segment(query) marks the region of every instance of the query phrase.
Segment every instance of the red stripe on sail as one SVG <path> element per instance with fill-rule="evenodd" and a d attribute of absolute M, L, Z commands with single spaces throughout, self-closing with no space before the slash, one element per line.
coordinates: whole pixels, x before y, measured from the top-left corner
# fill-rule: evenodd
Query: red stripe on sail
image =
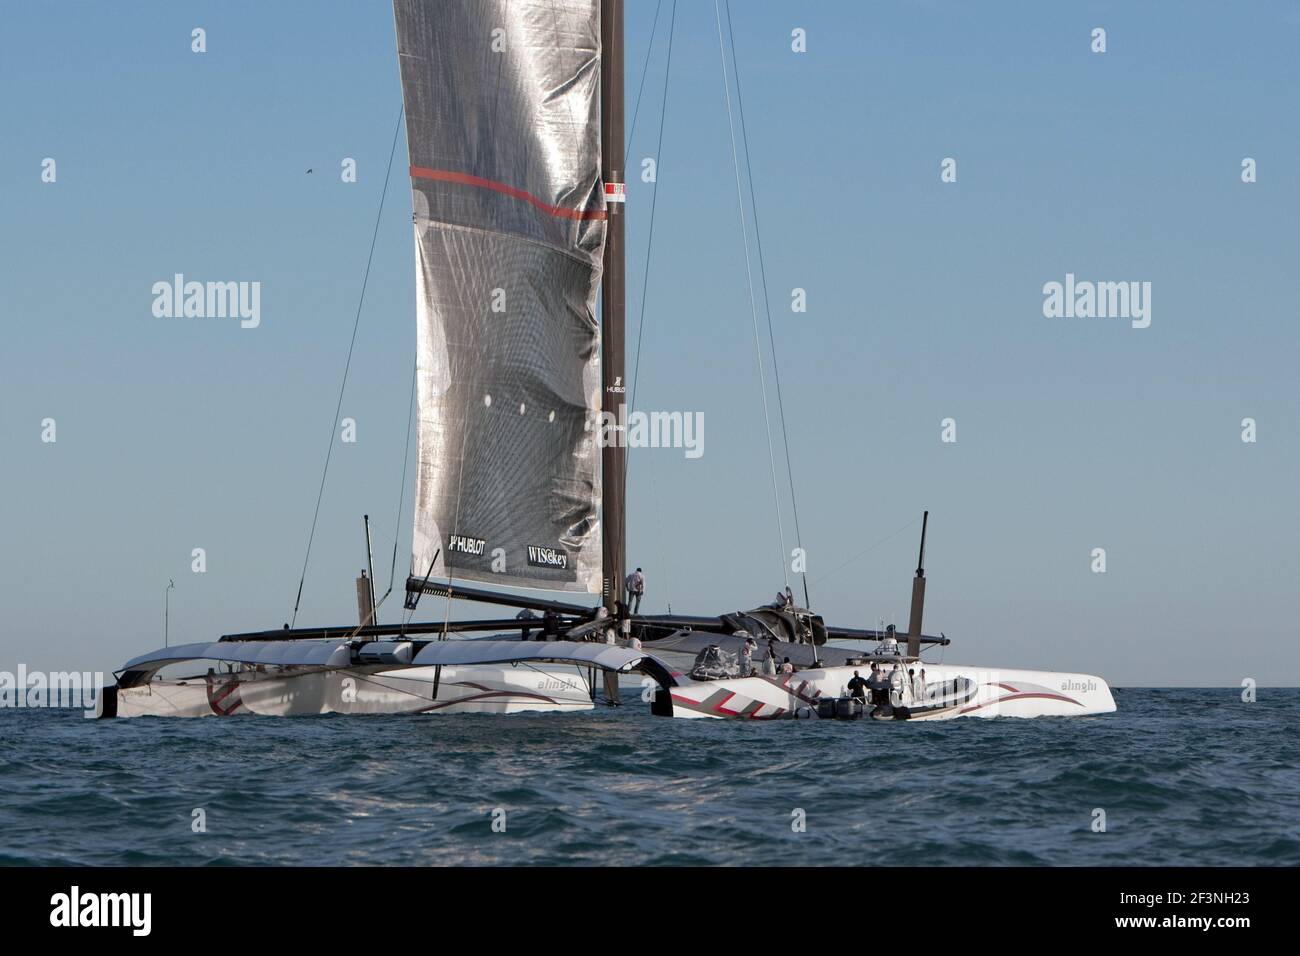
<path fill-rule="evenodd" d="M 605 220 L 607 216 L 605 209 L 584 210 L 553 206 L 525 191 L 500 182 L 463 173 L 412 166 L 410 170 L 410 177 L 472 186 L 487 189 L 525 201 L 542 211 L 556 217 L 578 220 Z"/>

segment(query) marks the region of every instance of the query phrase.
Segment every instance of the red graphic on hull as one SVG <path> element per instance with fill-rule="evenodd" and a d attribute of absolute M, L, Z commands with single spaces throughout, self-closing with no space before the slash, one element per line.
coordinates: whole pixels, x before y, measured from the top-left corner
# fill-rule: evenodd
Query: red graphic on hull
<path fill-rule="evenodd" d="M 206 680 L 207 686 L 206 690 L 208 703 L 213 713 L 218 716 L 229 716 L 235 713 L 242 705 L 239 682 L 235 680 L 227 680 L 218 682 L 214 675 L 208 674 Z"/>

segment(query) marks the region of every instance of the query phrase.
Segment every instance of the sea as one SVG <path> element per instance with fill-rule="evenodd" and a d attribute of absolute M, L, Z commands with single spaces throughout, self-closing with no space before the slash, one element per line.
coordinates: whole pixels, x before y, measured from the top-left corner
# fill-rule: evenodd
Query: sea
<path fill-rule="evenodd" d="M 1240 689 L 1121 689 L 1116 713 L 1097 717 L 965 719 L 938 722 L 678 720 L 652 717 L 634 690 L 625 691 L 625 706 L 569 714 L 90 720 L 71 710 L 0 708 L 0 864 L 17 865 L 776 865 L 1299 865 L 1300 844 L 1300 689 L 1259 688 L 1255 702 L 1244 702 Z"/>

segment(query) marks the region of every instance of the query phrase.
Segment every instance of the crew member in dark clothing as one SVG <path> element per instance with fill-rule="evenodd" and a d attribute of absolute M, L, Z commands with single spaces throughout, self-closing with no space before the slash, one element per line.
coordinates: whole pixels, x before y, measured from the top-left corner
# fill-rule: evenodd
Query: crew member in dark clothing
<path fill-rule="evenodd" d="M 547 608 L 543 616 L 543 639 L 546 641 L 554 641 L 559 639 L 558 628 L 559 619 L 557 612 L 552 608 Z"/>
<path fill-rule="evenodd" d="M 517 613 L 516 619 L 525 621 L 533 619 L 535 615 L 530 609 L 526 608 Z M 521 640 L 525 641 L 529 641 L 531 636 L 532 630 L 530 626 L 523 626 L 522 631 Z"/>
<path fill-rule="evenodd" d="M 852 697 L 865 701 L 868 682 L 860 676 L 859 672 L 855 669 L 853 678 L 849 681 L 847 685 Z"/>

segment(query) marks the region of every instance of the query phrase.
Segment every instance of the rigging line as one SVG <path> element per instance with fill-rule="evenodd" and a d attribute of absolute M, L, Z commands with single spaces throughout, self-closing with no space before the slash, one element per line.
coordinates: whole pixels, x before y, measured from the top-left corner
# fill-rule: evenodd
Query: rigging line
<path fill-rule="evenodd" d="M 395 580 L 395 571 L 401 527 L 401 516 L 404 503 L 404 493 L 409 460 L 410 441 L 414 411 L 418 362 L 413 362 L 413 367 L 410 392 L 408 399 L 408 418 L 405 443 L 401 485 L 399 491 L 399 501 L 395 523 L 393 554 L 389 589 L 391 593 Z"/>
<path fill-rule="evenodd" d="M 648 66 L 657 29 L 662 0 L 657 0 L 651 34 L 647 46 L 646 54 L 643 62 L 642 73 L 632 120 L 627 136 L 625 148 L 625 155 L 629 152 L 634 136 L 643 91 L 648 73 Z"/>
<path fill-rule="evenodd" d="M 730 8 L 730 0 L 724 0 L 727 14 L 727 25 L 736 89 L 737 110 L 740 122 L 742 148 L 746 161 L 746 176 L 749 186 L 751 215 L 753 222 L 761 285 L 773 360 L 774 381 L 791 497 L 794 526 L 797 547 L 802 551 L 802 539 L 797 504 L 779 368 L 778 353 L 776 347 L 757 205 L 743 105 L 743 99 Z M 801 575 L 806 607 L 811 607 L 805 556 L 804 569 Z"/>
<path fill-rule="evenodd" d="M 643 284 L 639 309 L 637 339 L 628 410 L 629 417 L 636 406 L 636 397 L 645 321 L 651 258 L 656 217 L 659 176 L 659 165 L 662 153 L 675 29 L 676 0 L 672 0 L 663 88 L 661 98 L 661 111 L 655 155 L 655 183 L 652 196 L 643 268 Z M 662 526 L 656 521 L 661 565 L 663 572 L 665 597 L 671 607 L 669 595 L 667 566 L 662 539 Z M 625 502 L 631 456 L 627 454 L 623 471 L 623 496 Z M 652 475 L 652 493 L 655 497 L 655 512 L 659 512 L 657 493 Z M 626 533 L 624 528 L 614 532 L 620 536 Z M 621 592 L 623 583 L 617 582 Z"/>
<path fill-rule="evenodd" d="M 392 563 L 390 570 L 390 582 L 385 592 L 374 605 L 371 615 L 372 622 L 374 616 L 392 594 L 395 582 L 395 573 L 401 526 L 401 514 L 404 501 L 404 493 L 409 457 L 410 436 L 412 424 L 416 378 L 418 364 L 413 363 L 412 383 L 408 400 L 408 417 L 401 483 L 399 487 L 399 501 L 396 514 Z"/>
<path fill-rule="evenodd" d="M 672 613 L 669 573 L 668 572 L 669 564 L 666 559 L 666 550 L 663 545 L 663 522 L 657 519 L 654 523 L 656 530 L 656 539 L 658 547 L 663 583 L 664 595 L 668 613 Z M 651 467 L 651 491 L 655 515 L 659 516 L 663 514 L 658 493 L 657 482 L 652 462 Z"/>
<path fill-rule="evenodd" d="M 291 620 L 291 628 L 295 623 L 299 608 L 330 462 L 335 441 L 335 435 L 362 312 L 371 267 L 392 169 L 392 163 L 404 116 L 404 107 L 400 107 L 390 150 L 390 154 L 366 265 L 353 328 L 334 415 L 331 425 L 329 441 L 305 556 L 302 573 Z"/>
<path fill-rule="evenodd" d="M 675 23 L 676 0 L 674 0 L 670 16 L 669 35 L 663 90 L 661 100 L 661 112 L 655 158 L 655 185 L 652 196 L 643 272 L 643 285 L 638 322 L 638 330 L 630 397 L 629 414 L 634 410 L 645 321 L 647 291 L 656 215 L 659 178 L 659 163 L 661 158 L 668 96 Z M 623 471 L 625 484 L 627 468 Z"/>
<path fill-rule="evenodd" d="M 747 288 L 750 302 L 762 401 L 765 419 L 765 431 L 769 450 L 780 550 L 780 559 L 784 583 L 788 587 L 789 580 L 775 460 L 775 453 L 772 441 L 763 359 L 753 287 L 753 277 L 749 251 L 748 228 L 745 217 L 743 192 L 732 111 L 729 80 L 727 76 L 726 55 L 718 0 L 714 0 L 723 81 L 727 109 L 740 215 L 740 220 L 747 272 Z"/>
<path fill-rule="evenodd" d="M 853 556 L 834 569 L 815 579 L 814 583 L 826 580 L 841 570 L 918 523 L 922 519 L 914 518 L 905 525 L 881 539 L 877 541 L 866 549 Z"/>

